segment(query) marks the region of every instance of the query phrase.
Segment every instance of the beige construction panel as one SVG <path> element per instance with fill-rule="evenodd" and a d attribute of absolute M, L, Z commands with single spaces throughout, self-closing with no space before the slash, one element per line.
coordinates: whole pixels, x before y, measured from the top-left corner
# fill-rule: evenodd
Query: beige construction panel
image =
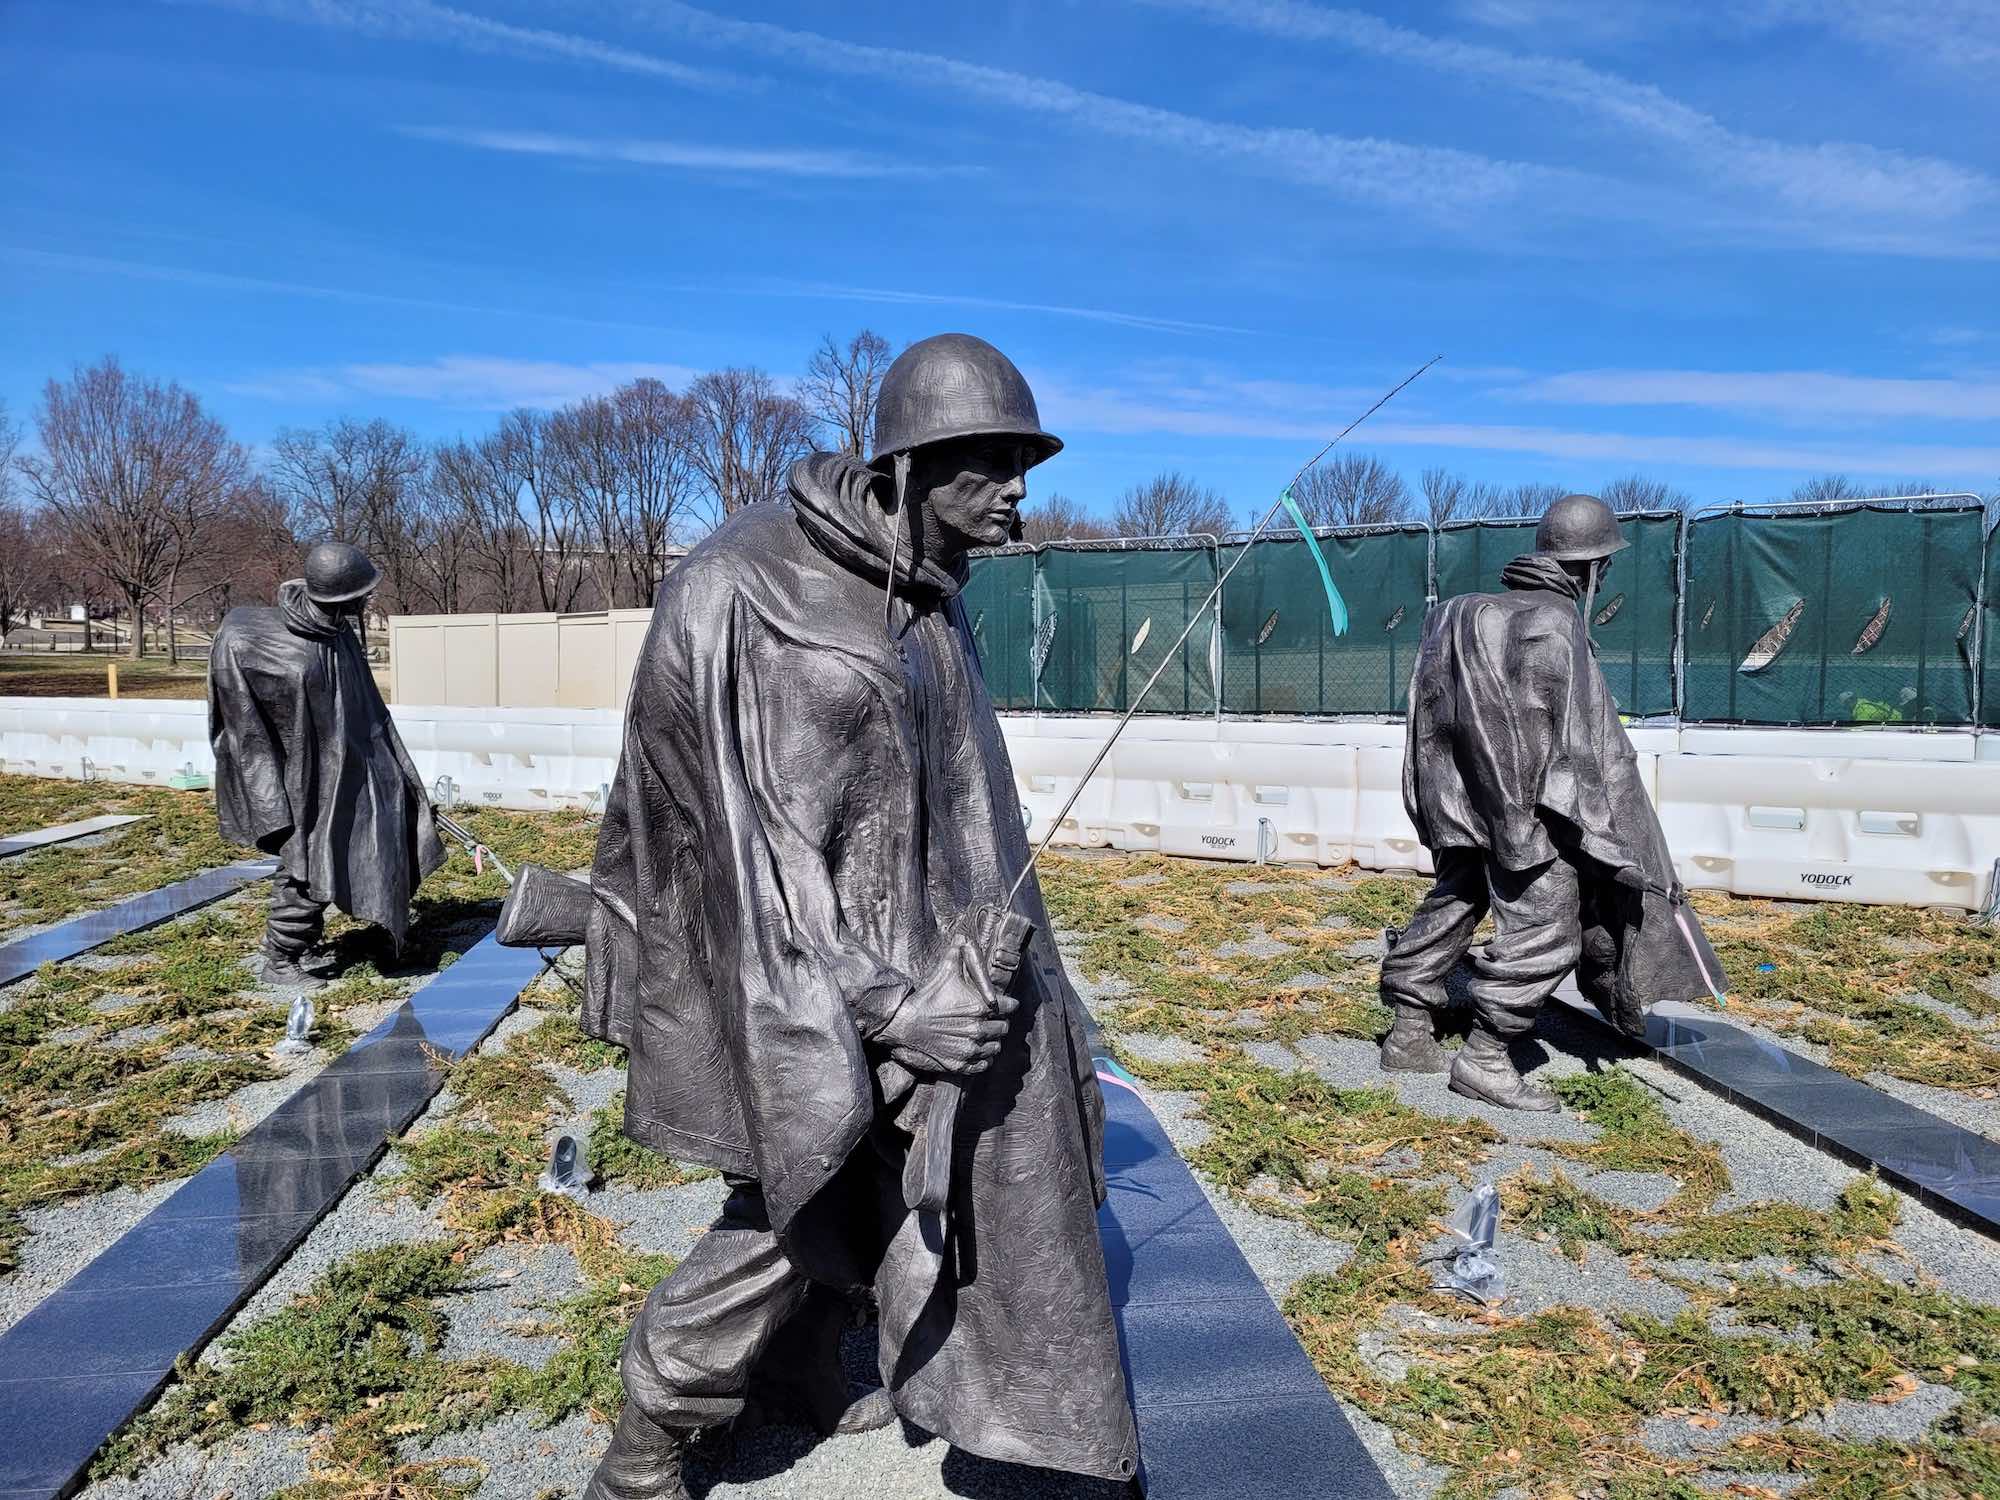
<path fill-rule="evenodd" d="M 391 700 L 398 703 L 433 705 L 445 704 L 445 676 L 443 626 L 437 619 L 396 617 L 389 621 L 391 681 Z"/>
<path fill-rule="evenodd" d="M 452 616 L 439 628 L 443 643 L 443 694 L 436 702 L 444 706 L 497 706 L 495 615 Z"/>
<path fill-rule="evenodd" d="M 614 636 L 614 693 L 604 706 L 623 709 L 635 669 L 652 617 L 650 608 L 612 611 L 611 618 Z"/>
<path fill-rule="evenodd" d="M 558 639 L 561 616 L 551 613 L 498 615 L 495 626 L 497 697 L 494 702 L 503 707 L 557 707 L 559 682 Z"/>
<path fill-rule="evenodd" d="M 607 613 L 565 615 L 558 619 L 556 707 L 598 709 L 615 706 L 615 666 L 612 650 L 613 628 Z"/>

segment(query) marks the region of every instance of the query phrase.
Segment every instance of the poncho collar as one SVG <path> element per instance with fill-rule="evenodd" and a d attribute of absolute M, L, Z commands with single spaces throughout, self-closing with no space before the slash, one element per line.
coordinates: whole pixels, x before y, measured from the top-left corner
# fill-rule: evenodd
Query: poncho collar
<path fill-rule="evenodd" d="M 819 549 L 843 566 L 879 585 L 887 584 L 888 564 L 897 526 L 909 526 L 906 515 L 889 516 L 888 480 L 869 467 L 847 456 L 821 453 L 801 458 L 790 471 L 789 488 L 794 512 L 801 528 Z M 930 603 L 957 593 L 964 579 L 928 558 L 912 558 L 911 532 L 905 529 L 897 560 L 897 591 Z"/>
<path fill-rule="evenodd" d="M 324 640 L 337 638 L 345 623 L 311 599 L 306 592 L 304 580 L 282 582 L 278 592 L 278 605 L 288 630 L 297 635 Z"/>
<path fill-rule="evenodd" d="M 1517 557 L 1504 566 L 1501 576 L 1503 586 L 1512 590 L 1539 590 L 1557 593 L 1571 600 L 1580 600 L 1583 590 L 1583 582 L 1567 571 L 1557 559 L 1544 553 L 1529 553 Z"/>

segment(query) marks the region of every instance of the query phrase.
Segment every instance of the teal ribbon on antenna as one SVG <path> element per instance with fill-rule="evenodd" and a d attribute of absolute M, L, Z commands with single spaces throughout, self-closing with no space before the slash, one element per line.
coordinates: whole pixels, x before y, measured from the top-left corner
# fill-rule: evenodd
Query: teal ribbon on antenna
<path fill-rule="evenodd" d="M 1324 588 L 1329 608 L 1333 631 L 1336 636 L 1344 635 L 1348 629 L 1348 611 L 1343 598 L 1335 584 L 1326 557 L 1288 486 L 1280 498 L 1316 563 Z"/>

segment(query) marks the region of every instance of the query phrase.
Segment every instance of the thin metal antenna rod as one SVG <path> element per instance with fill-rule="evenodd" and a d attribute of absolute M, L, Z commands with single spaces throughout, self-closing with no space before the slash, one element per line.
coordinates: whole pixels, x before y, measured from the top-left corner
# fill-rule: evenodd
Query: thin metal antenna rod
<path fill-rule="evenodd" d="M 1042 856 L 1053 842 L 1082 793 L 1177 652 L 1220 595 L 1229 577 L 1249 554 L 1250 546 L 1263 534 L 1284 504 L 1284 499 L 1301 478 L 1337 444 L 1442 358 L 1440 354 L 1416 369 L 1323 446 L 1312 458 L 1302 465 L 1244 542 L 1239 544 L 1238 555 L 1224 571 L 1200 606 L 1191 612 L 1186 627 L 1162 655 L 1158 663 L 1090 763 L 1012 884 L 1002 905 L 1003 911 L 1011 908 L 1018 893 Z"/>

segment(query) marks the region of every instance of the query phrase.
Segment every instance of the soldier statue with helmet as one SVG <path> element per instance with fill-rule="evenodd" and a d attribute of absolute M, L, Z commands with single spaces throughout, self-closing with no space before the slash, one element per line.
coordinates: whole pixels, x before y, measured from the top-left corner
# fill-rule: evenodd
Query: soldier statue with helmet
<path fill-rule="evenodd" d="M 303 578 L 281 584 L 276 606 L 243 606 L 229 611 L 211 644 L 208 700 L 219 824 L 224 837 L 278 857 L 264 942 L 264 978 L 274 985 L 307 989 L 322 981 L 300 964 L 319 940 L 328 905 L 384 928 L 399 949 L 407 929 L 410 898 L 419 882 L 446 858 L 420 779 L 374 682 L 357 629 L 381 573 L 357 547 L 323 541 L 306 552 Z"/>
<path fill-rule="evenodd" d="M 587 1494 L 594 1500 L 684 1497 L 681 1462 L 694 1436 L 787 1401 L 827 1433 L 905 1420 L 979 1456 L 1118 1479 L 1136 1474 L 1137 1444 L 1098 1236 L 1103 1108 L 1080 1004 L 1067 982 L 1032 878 L 1004 917 L 1005 892 L 1029 859 L 1014 780 L 959 595 L 969 551 L 1018 537 L 1026 470 L 1058 451 L 1016 366 L 983 340 L 949 333 L 914 344 L 885 373 L 870 460 L 815 453 L 794 465 L 783 500 L 742 507 L 691 552 L 662 585 L 630 690 L 621 754 L 580 919 L 587 935 L 585 1030 L 629 1049 L 625 1132 L 647 1148 L 719 1169 L 730 1189 L 720 1220 L 645 1301 L 620 1357 L 626 1402 Z M 872 1300 L 880 1330 L 879 1388 L 850 1393 L 838 1356 L 842 1323 Z"/>
<path fill-rule="evenodd" d="M 1552 504 L 1537 528 L 1535 550 L 1511 561 L 1500 575 L 1506 592 L 1447 598 L 1428 616 L 1409 688 L 1404 804 L 1436 866 L 1436 881 L 1405 928 L 1388 934 L 1380 990 L 1394 1020 L 1381 1046 L 1381 1066 L 1391 1071 L 1448 1072 L 1451 1091 L 1509 1109 L 1553 1111 L 1555 1095 L 1521 1078 L 1509 1055 L 1509 1043 L 1529 1032 L 1543 1003 L 1573 968 L 1582 991 L 1620 1030 L 1642 1037 L 1647 1002 L 1688 999 L 1722 987 L 1721 970 L 1684 895 L 1612 694 L 1597 664 L 1588 632 L 1594 596 L 1614 555 L 1627 545 L 1613 512 L 1596 497 L 1572 494 Z M 1453 1007 L 1446 982 L 1463 960 L 1471 1029 L 1455 1057 L 1438 1040 Z M 1474 946 L 1476 928 L 1491 914 L 1492 939 Z"/>

